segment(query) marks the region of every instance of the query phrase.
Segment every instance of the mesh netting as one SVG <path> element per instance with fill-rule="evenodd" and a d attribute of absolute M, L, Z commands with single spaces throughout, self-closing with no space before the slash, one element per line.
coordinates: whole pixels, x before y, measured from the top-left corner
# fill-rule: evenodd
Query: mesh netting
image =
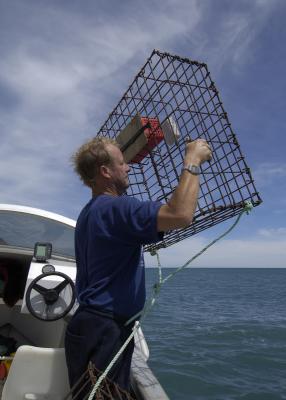
<path fill-rule="evenodd" d="M 169 246 L 181 240 L 204 230 L 238 214 L 248 200 L 256 207 L 262 201 L 254 185 L 253 179 L 221 101 L 216 86 L 212 80 L 206 64 L 154 50 L 147 61 L 97 134 L 115 139 L 131 122 L 136 128 L 135 136 L 122 147 L 124 154 L 128 147 L 133 145 L 136 138 L 144 133 L 146 145 L 130 160 L 131 170 L 129 175 L 130 185 L 127 194 L 143 200 L 154 200 L 167 201 L 178 184 L 183 162 L 186 140 L 205 139 L 211 144 L 213 152 L 212 162 L 201 165 L 201 183 L 197 209 L 192 224 L 186 228 L 166 233 L 163 241 L 146 247 L 147 250 Z"/>

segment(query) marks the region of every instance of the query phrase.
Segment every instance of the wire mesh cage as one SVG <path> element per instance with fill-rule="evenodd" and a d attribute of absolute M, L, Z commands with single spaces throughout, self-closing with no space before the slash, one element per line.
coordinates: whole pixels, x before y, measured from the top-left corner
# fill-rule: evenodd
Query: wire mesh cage
<path fill-rule="evenodd" d="M 167 232 L 161 242 L 147 246 L 145 251 L 169 246 L 238 214 L 244 206 L 246 201 L 250 201 L 254 207 L 263 202 L 255 187 L 251 172 L 242 153 L 238 142 L 206 64 L 154 50 L 125 93 L 96 135 L 117 139 L 131 167 L 129 178 L 130 184 L 127 194 L 143 200 L 155 200 L 167 202 L 178 184 L 183 164 L 186 141 L 203 138 L 212 146 L 213 156 L 211 162 L 201 165 L 200 191 L 197 208 L 192 224 L 184 229 Z"/>

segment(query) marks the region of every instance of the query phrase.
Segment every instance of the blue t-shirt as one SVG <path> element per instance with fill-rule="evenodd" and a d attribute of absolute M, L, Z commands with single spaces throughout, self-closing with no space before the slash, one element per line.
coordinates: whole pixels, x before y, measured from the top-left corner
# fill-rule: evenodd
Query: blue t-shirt
<path fill-rule="evenodd" d="M 111 313 L 122 318 L 129 318 L 142 310 L 145 302 L 145 279 L 144 262 L 142 250 L 142 245 L 156 242 L 162 240 L 163 234 L 157 232 L 157 214 L 162 203 L 149 201 L 142 202 L 132 197 L 124 196 L 117 197 L 109 195 L 101 195 L 92 199 L 83 209 L 78 219 L 75 232 L 75 245 L 77 268 L 76 287 L 78 300 L 81 305 L 92 306 L 96 309 Z"/>

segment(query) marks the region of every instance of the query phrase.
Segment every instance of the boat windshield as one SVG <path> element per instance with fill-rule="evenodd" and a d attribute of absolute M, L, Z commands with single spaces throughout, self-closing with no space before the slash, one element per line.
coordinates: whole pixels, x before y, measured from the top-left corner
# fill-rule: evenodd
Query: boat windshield
<path fill-rule="evenodd" d="M 14 211 L 0 211 L 0 245 L 19 247 L 28 248 L 33 250 L 36 242 L 48 242 L 52 243 L 53 254 L 75 258 L 74 245 L 74 227 L 68 225 L 62 222 L 45 217 L 32 214 Z"/>

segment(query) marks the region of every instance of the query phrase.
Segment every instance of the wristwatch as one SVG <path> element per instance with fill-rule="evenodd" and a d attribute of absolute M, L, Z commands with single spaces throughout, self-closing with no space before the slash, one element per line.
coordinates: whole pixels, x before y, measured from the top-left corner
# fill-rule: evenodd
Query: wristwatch
<path fill-rule="evenodd" d="M 192 174 L 193 175 L 199 175 L 200 173 L 200 167 L 196 165 L 189 164 L 186 168 L 185 166 L 182 170 L 184 170 L 182 171 L 186 170 Z"/>

